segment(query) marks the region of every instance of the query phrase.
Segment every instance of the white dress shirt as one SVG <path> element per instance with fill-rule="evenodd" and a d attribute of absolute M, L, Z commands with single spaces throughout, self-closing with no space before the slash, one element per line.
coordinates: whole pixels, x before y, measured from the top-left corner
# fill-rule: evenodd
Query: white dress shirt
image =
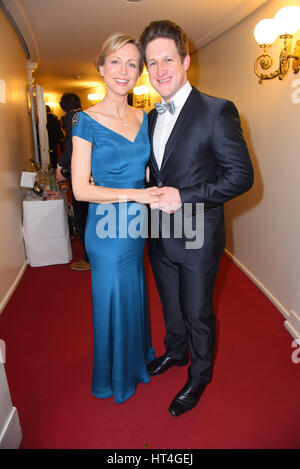
<path fill-rule="evenodd" d="M 168 110 L 162 114 L 158 114 L 154 131 L 153 138 L 153 150 L 159 169 L 161 166 L 164 154 L 166 144 L 182 108 L 186 101 L 192 89 L 192 87 L 188 81 L 187 81 L 185 85 L 180 89 L 172 99 L 175 106 L 175 113 L 172 115 Z M 164 102 L 163 98 L 161 102 Z"/>

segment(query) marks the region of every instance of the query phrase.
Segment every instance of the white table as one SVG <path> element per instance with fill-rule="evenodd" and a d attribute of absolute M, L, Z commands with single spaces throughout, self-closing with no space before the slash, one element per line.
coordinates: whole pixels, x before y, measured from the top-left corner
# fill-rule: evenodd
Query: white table
<path fill-rule="evenodd" d="M 45 201 L 39 200 L 23 200 L 23 234 L 27 259 L 30 266 L 35 267 L 48 265 L 68 263 L 72 257 L 66 208 L 64 199 L 50 200 Z"/>

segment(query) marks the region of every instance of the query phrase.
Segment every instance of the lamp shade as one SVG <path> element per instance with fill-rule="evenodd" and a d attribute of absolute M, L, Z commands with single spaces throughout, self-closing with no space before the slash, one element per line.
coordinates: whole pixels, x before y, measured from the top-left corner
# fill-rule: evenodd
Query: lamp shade
<path fill-rule="evenodd" d="M 289 6 L 281 9 L 277 12 L 274 18 L 277 24 L 278 31 L 280 35 L 289 34 L 293 35 L 300 27 L 300 8 L 296 6 Z"/>
<path fill-rule="evenodd" d="M 273 19 L 262 19 L 256 26 L 254 30 L 254 36 L 257 42 L 261 45 L 270 45 L 275 41 L 279 34 L 277 21 Z"/>

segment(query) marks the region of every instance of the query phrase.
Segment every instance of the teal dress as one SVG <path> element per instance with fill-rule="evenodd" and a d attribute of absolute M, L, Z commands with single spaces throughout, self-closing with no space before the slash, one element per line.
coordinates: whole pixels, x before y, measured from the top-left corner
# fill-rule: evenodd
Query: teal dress
<path fill-rule="evenodd" d="M 151 343 L 147 296 L 144 267 L 144 250 L 147 227 L 147 210 L 145 206 L 132 202 L 121 201 L 121 203 L 101 204 L 90 203 L 85 235 L 85 243 L 91 266 L 94 344 L 92 387 L 92 394 L 99 398 L 108 398 L 113 396 L 116 403 L 122 403 L 134 394 L 138 383 L 146 383 L 150 381 L 146 364 L 156 357 Z M 94 119 L 84 112 L 78 112 L 73 119 L 73 136 L 77 136 L 92 143 L 91 168 L 95 184 L 103 187 L 140 189 L 145 187 L 145 168 L 149 158 L 150 150 L 148 136 L 148 118 L 144 111 L 142 124 L 134 142 L 100 124 Z"/>

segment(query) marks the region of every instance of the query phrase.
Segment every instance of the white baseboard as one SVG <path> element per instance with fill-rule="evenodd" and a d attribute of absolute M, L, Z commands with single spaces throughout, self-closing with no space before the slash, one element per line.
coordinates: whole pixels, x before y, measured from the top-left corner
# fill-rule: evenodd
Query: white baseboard
<path fill-rule="evenodd" d="M 288 319 L 286 320 L 284 324 L 286 328 L 290 333 L 292 335 L 294 339 L 300 339 L 300 317 L 295 311 L 291 310 L 291 313 Z"/>
<path fill-rule="evenodd" d="M 25 271 L 27 266 L 27 262 L 26 260 L 20 269 L 15 280 L 14 281 L 6 294 L 2 300 L 0 304 L 0 315 L 3 310 L 11 297 L 13 294 Z"/>
<path fill-rule="evenodd" d="M 12 407 L 12 410 L 8 418 L 5 426 L 2 430 L 0 434 L 0 449 L 18 449 L 21 443 L 22 439 L 22 433 L 17 410 L 15 407 Z"/>
<path fill-rule="evenodd" d="M 225 248 L 225 252 L 231 259 L 255 284 L 268 298 L 281 313 L 285 318 L 285 319 L 289 319 L 290 313 L 262 283 L 243 265 L 231 252 L 226 249 Z"/>

